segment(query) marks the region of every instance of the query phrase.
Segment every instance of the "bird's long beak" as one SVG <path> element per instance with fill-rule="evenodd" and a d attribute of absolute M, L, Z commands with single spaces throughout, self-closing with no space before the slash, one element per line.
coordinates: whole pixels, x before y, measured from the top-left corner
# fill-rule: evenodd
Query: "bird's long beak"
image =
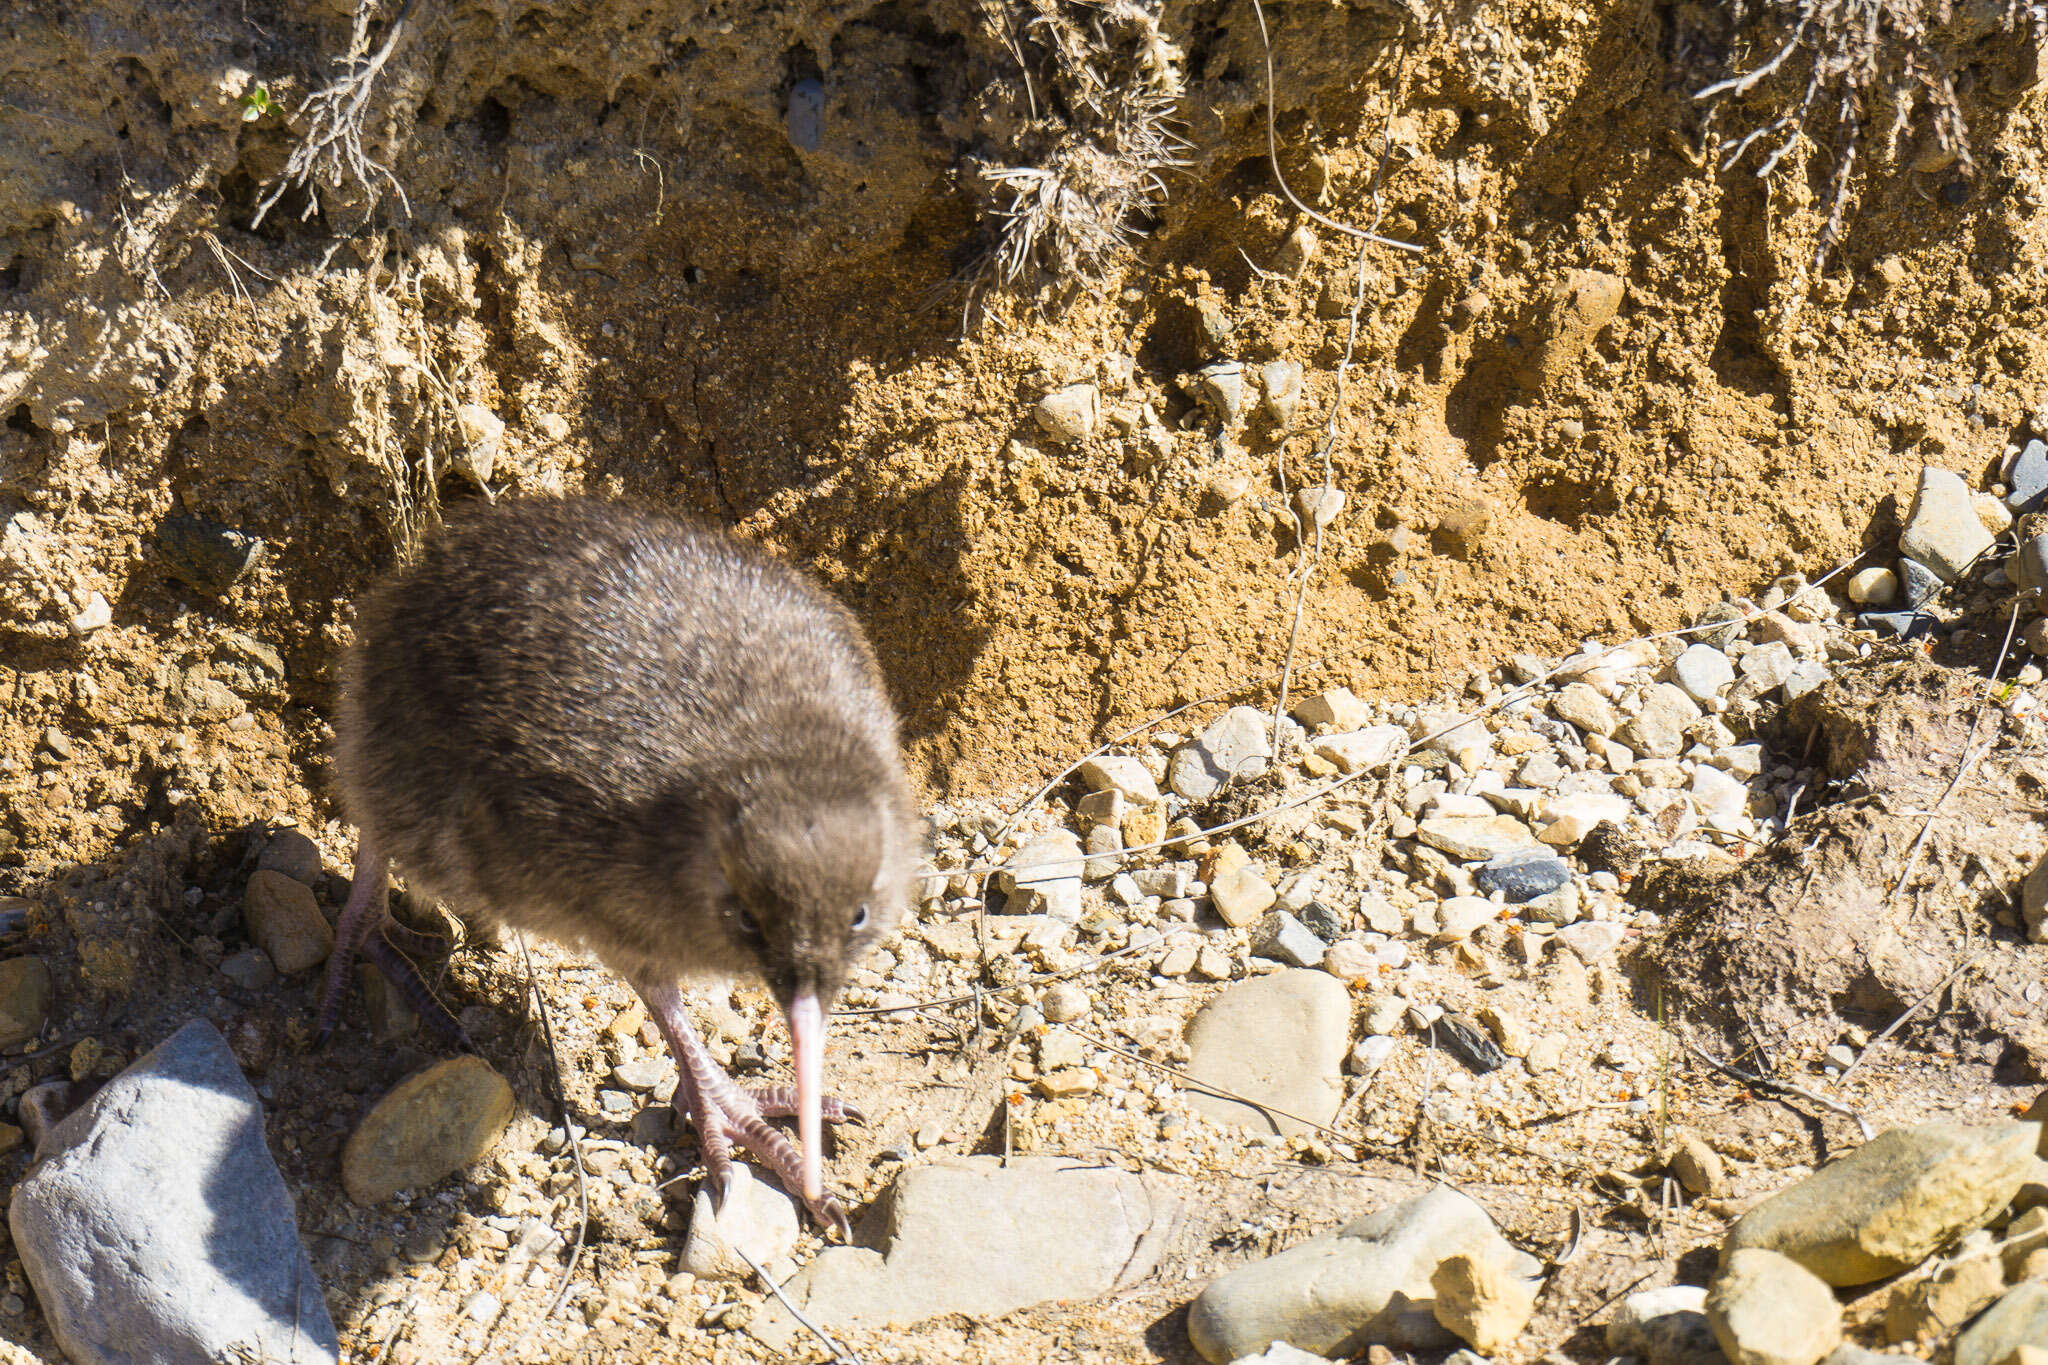
<path fill-rule="evenodd" d="M 822 1067 L 825 1027 L 824 1011 L 816 994 L 806 993 L 797 996 L 788 1007 L 787 1018 L 792 1044 L 797 1085 L 799 1132 L 805 1201 L 815 1204 L 823 1195 L 821 1147 Z"/>

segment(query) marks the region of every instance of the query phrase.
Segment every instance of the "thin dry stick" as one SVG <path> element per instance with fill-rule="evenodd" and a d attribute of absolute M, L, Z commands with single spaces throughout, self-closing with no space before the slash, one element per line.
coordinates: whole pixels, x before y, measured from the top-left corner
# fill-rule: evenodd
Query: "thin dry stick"
<path fill-rule="evenodd" d="M 804 1314 L 759 1264 L 735 1241 L 729 1241 L 725 1244 L 752 1270 L 763 1285 L 802 1326 L 812 1333 L 831 1354 L 833 1365 L 863 1365 L 860 1357 L 828 1335 L 820 1326 Z"/>
<path fill-rule="evenodd" d="M 1866 1045 L 1843 1071 L 1838 1079 L 1838 1083 L 1845 1082 L 1875 1050 L 1895 1033 L 1911 1018 L 1950 987 L 1963 973 L 1977 962 L 1982 955 L 1980 950 L 1971 954 L 1932 988 L 1912 1004 Z"/>
<path fill-rule="evenodd" d="M 1810 1102 L 1853 1121 L 1867 1142 L 1876 1135 L 1866 1120 L 1853 1109 L 1810 1090 L 1776 1079 L 1746 1072 L 1715 1058 L 1704 1050 L 1686 1030 L 1681 1035 L 1689 1051 L 1707 1065 L 1746 1085 L 1782 1092 Z"/>
<path fill-rule="evenodd" d="M 1276 89 L 1272 51 L 1261 0 L 1252 0 L 1264 51 L 1266 81 L 1266 125 L 1269 160 L 1274 177 L 1285 197 L 1302 213 L 1312 220 L 1332 230 L 1359 240 L 1411 253 L 1423 254 L 1426 247 L 1389 238 L 1340 222 L 1320 213 L 1303 202 L 1287 183 L 1277 158 L 1277 138 L 1275 117 Z"/>
<path fill-rule="evenodd" d="M 517 1355 L 536 1331 L 560 1309 L 572 1290 L 587 1238 L 589 1218 L 588 1182 L 579 1133 L 568 1106 L 561 1082 L 561 1071 L 550 1011 L 532 967 L 529 947 L 525 935 L 521 933 L 519 940 L 529 988 L 539 1015 L 548 1052 L 550 1089 L 571 1151 L 576 1174 L 579 1214 L 575 1239 L 556 1294 L 542 1314 L 530 1323 L 508 1350 L 497 1358 L 508 1359 Z M 488 1345 L 491 1332 L 486 1332 L 484 1346 Z"/>

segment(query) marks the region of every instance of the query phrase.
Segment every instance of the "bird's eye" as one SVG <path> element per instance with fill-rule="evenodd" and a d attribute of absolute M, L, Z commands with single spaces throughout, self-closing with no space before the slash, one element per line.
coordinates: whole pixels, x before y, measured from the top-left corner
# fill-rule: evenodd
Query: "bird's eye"
<path fill-rule="evenodd" d="M 742 934 L 750 938 L 758 938 L 760 932 L 758 923 L 752 913 L 743 907 L 735 908 L 735 916 L 738 928 Z"/>
<path fill-rule="evenodd" d="M 869 921 L 869 906 L 863 902 L 857 909 L 853 917 L 851 926 L 854 931 L 859 931 L 865 928 Z"/>

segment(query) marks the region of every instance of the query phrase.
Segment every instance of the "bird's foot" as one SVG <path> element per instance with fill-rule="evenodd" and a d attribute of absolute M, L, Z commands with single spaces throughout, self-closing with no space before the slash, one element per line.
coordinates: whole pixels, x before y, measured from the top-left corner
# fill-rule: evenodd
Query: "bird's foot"
<path fill-rule="evenodd" d="M 802 1158 L 796 1145 L 766 1119 L 797 1115 L 796 1088 L 781 1085 L 750 1091 L 739 1086 L 712 1057 L 690 1022 L 679 989 L 667 984 L 657 988 L 641 987 L 641 994 L 678 1063 L 679 1078 L 673 1101 L 678 1114 L 688 1117 L 698 1133 L 700 1152 L 719 1205 L 738 1187 L 741 1176 L 732 1158 L 735 1144 L 746 1149 L 777 1175 L 786 1190 L 801 1198 L 804 1187 Z M 830 1192 L 804 1202 L 820 1225 L 836 1229 L 844 1241 L 851 1238 L 850 1222 L 842 1204 Z M 863 1121 L 859 1109 L 829 1095 L 821 1100 L 821 1115 L 826 1122 Z"/>
<path fill-rule="evenodd" d="M 802 1158 L 796 1144 L 765 1120 L 796 1116 L 794 1091 L 786 1086 L 747 1091 L 727 1080 L 730 1092 L 704 1106 L 706 1114 L 694 1103 L 686 1109 L 680 1083 L 677 1090 L 678 1112 L 687 1112 L 699 1134 L 701 1153 L 721 1207 L 744 1179 L 731 1155 L 734 1144 L 744 1148 L 775 1173 L 787 1193 L 802 1198 Z M 804 1201 L 820 1225 L 836 1229 L 843 1241 L 851 1241 L 850 1222 L 845 1208 L 829 1191 L 817 1201 Z M 828 1124 L 860 1120 L 859 1110 L 833 1096 L 823 1100 L 822 1115 Z M 719 1133 L 716 1142 L 708 1135 L 715 1129 Z"/>

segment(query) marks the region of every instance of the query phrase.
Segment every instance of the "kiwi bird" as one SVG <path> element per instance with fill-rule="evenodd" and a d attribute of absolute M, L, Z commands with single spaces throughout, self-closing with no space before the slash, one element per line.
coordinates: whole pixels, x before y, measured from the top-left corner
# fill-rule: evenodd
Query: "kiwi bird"
<path fill-rule="evenodd" d="M 354 953 L 376 962 L 444 1033 L 461 1034 L 404 954 L 413 937 L 386 910 L 387 869 L 395 866 L 413 888 L 465 912 L 591 951 L 638 991 L 679 1063 L 675 1107 L 693 1121 L 706 1167 L 721 1202 L 737 1177 L 733 1144 L 749 1149 L 801 1195 L 819 1221 L 848 1232 L 844 1208 L 822 1188 L 821 1124 L 860 1116 L 822 1091 L 825 1016 L 852 967 L 901 917 L 920 850 L 917 817 L 899 755 L 897 721 L 870 648 L 853 617 L 812 580 L 763 551 L 710 527 L 608 500 L 535 498 L 466 518 L 366 596 L 345 661 L 335 723 L 335 766 L 343 811 L 359 832 L 353 883 L 324 981 L 318 1035 L 331 1034 Z M 747 1091 L 719 1067 L 686 1016 L 683 982 L 751 975 L 764 979 L 788 1020 L 796 1086 Z M 797 1117 L 801 1154 L 765 1119 Z"/>

